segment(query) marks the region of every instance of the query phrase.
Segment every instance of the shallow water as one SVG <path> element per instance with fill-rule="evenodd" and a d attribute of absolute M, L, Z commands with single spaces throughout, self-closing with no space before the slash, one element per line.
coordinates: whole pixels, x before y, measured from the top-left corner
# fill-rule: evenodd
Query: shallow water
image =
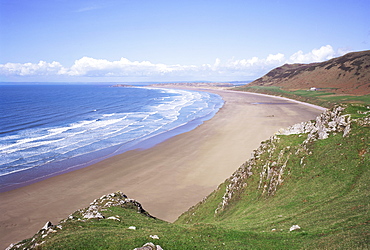
<path fill-rule="evenodd" d="M 3 85 L 0 90 L 0 191 L 8 190 L 50 176 L 86 166 L 113 155 L 135 148 L 149 147 L 172 136 L 192 129 L 213 116 L 223 104 L 222 98 L 217 95 L 204 92 L 150 88 L 118 88 L 106 86 L 80 85 L 25 85 L 21 86 Z"/>

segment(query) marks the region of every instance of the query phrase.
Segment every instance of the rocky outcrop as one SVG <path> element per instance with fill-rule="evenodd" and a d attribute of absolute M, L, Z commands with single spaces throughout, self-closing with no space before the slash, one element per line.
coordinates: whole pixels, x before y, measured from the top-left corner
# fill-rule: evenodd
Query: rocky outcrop
<path fill-rule="evenodd" d="M 100 198 L 93 201 L 90 206 L 86 208 L 78 211 L 83 219 L 106 219 L 101 213 L 102 210 L 109 207 L 118 206 L 125 208 L 132 208 L 137 209 L 137 212 L 140 213 L 147 215 L 146 216 L 154 218 L 154 217 L 144 210 L 141 204 L 137 201 L 133 199 L 129 199 L 126 195 L 120 192 L 112 193 L 111 194 L 105 195 Z M 75 217 L 71 214 L 68 219 L 74 219 Z M 109 219 L 114 219 L 112 218 L 106 218 Z M 115 218 L 116 220 L 119 218 Z"/>
<path fill-rule="evenodd" d="M 143 245 L 143 246 L 139 248 L 135 248 L 134 250 L 163 250 L 161 246 L 153 244 L 154 243 L 150 242 Z"/>
<path fill-rule="evenodd" d="M 94 200 L 87 208 L 81 209 L 68 216 L 67 218 L 61 221 L 58 225 L 54 225 L 49 221 L 45 224 L 43 228 L 32 237 L 30 241 L 23 241 L 16 244 L 11 244 L 6 250 L 15 249 L 35 249 L 39 247 L 44 244 L 47 238 L 50 234 L 55 233 L 63 229 L 63 224 L 67 222 L 72 220 L 83 221 L 92 220 L 90 219 L 102 220 L 106 219 L 120 221 L 121 219 L 116 216 L 112 216 L 105 218 L 103 214 L 103 211 L 110 207 L 114 207 L 116 206 L 129 209 L 133 209 L 142 214 L 151 218 L 155 218 L 143 209 L 142 205 L 137 201 L 133 199 L 129 199 L 126 195 L 119 191 L 119 192 L 112 193 L 107 195 L 104 195 L 98 199 Z M 160 248 L 153 248 L 156 249 L 162 249 Z"/>
<path fill-rule="evenodd" d="M 247 178 L 253 175 L 252 171 L 256 166 L 256 161 L 261 157 L 262 153 L 269 152 L 273 152 L 275 144 L 279 139 L 274 136 L 267 141 L 261 143 L 260 147 L 251 154 L 251 158 L 235 171 L 230 178 L 226 180 L 227 186 L 224 194 L 222 198 L 222 202 L 220 203 L 215 211 L 215 215 L 216 214 L 224 210 L 224 209 L 229 203 L 233 197 L 237 192 L 239 190 L 243 188 L 247 185 Z"/>
<path fill-rule="evenodd" d="M 45 243 L 45 238 L 51 234 L 56 233 L 63 228 L 62 225 L 53 225 L 49 220 L 34 236 L 29 243 L 21 241 L 21 242 L 14 244 L 10 244 L 10 246 L 6 248 L 6 250 L 17 249 L 38 249 L 41 245 Z"/>
<path fill-rule="evenodd" d="M 310 121 L 306 122 L 299 123 L 285 129 L 281 130 L 277 133 L 281 135 L 302 134 L 308 134 L 307 140 L 310 141 L 318 139 L 327 139 L 330 133 L 334 133 L 343 132 L 343 137 L 348 136 L 350 129 L 351 123 L 351 119 L 350 115 L 343 115 L 342 113 L 345 108 L 341 106 L 335 106 L 332 110 L 327 110 L 316 118 L 315 122 Z"/>
<path fill-rule="evenodd" d="M 353 120 L 350 115 L 344 114 L 345 106 L 337 106 L 330 110 L 327 110 L 318 116 L 315 121 L 302 122 L 285 129 L 280 130 L 277 134 L 261 144 L 258 149 L 253 152 L 250 159 L 234 172 L 232 176 L 225 181 L 226 186 L 224 195 L 215 212 L 216 215 L 227 207 L 234 197 L 238 195 L 242 189 L 248 185 L 248 178 L 254 174 L 259 176 L 258 188 L 262 195 L 271 196 L 275 194 L 278 188 L 284 181 L 284 177 L 287 174 L 286 167 L 292 154 L 301 156 L 300 165 L 304 168 L 306 156 L 312 154 L 308 149 L 308 144 L 316 140 L 322 140 L 328 138 L 331 134 L 342 133 L 343 137 L 350 136 L 352 121 L 362 126 L 370 126 L 370 122 L 369 115 L 360 119 Z M 278 146 L 281 135 L 294 135 L 305 134 L 307 137 L 301 144 L 293 148 L 287 146 L 282 148 Z M 218 189 L 222 188 L 221 184 Z"/>
<path fill-rule="evenodd" d="M 284 180 L 283 177 L 284 172 L 291 153 L 286 153 L 286 151 L 288 152 L 290 148 L 291 147 L 285 147 L 287 148 L 281 150 L 276 161 L 268 161 L 263 165 L 261 170 L 260 171 L 260 178 L 259 182 L 258 189 L 262 189 L 262 195 L 266 194 L 270 195 L 274 195 L 276 191 L 278 186 L 282 184 Z"/>

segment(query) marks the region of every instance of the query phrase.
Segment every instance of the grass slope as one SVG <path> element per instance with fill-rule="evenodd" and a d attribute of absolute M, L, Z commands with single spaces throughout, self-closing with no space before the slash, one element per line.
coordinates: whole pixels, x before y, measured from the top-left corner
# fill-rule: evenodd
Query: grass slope
<path fill-rule="evenodd" d="M 345 103 L 349 103 L 370 104 L 370 95 L 361 95 L 357 96 L 351 95 L 339 95 L 332 93 L 330 88 L 317 90 L 317 91 L 302 90 L 288 91 L 276 86 L 250 86 L 247 85 L 243 86 L 237 87 L 233 90 L 253 92 L 285 97 L 301 101 L 310 103 L 328 108 L 331 108 L 338 104 Z"/>
<path fill-rule="evenodd" d="M 281 243 L 280 247 L 276 241 L 274 245 L 266 244 L 264 248 L 273 249 L 277 247 L 283 249 L 291 248 L 350 249 L 366 249 L 370 247 L 369 227 L 370 217 L 369 213 L 370 175 L 370 140 L 370 129 L 353 123 L 351 134 L 343 139 L 341 132 L 324 140 L 319 140 L 309 144 L 306 153 L 299 150 L 302 142 L 306 139 L 306 135 L 297 135 L 281 136 L 274 154 L 264 153 L 257 162 L 254 168 L 258 171 L 268 161 L 276 161 L 281 153 L 290 157 L 285 168 L 284 181 L 279 187 L 275 195 L 268 195 L 258 188 L 260 176 L 255 174 L 246 180 L 247 185 L 236 192 L 227 207 L 221 213 L 215 214 L 215 210 L 221 201 L 227 183 L 220 185 L 219 189 L 210 195 L 206 201 L 189 210 L 178 219 L 177 224 L 205 222 L 215 224 L 223 227 L 246 232 L 254 232 L 260 236 L 268 235 Z M 297 223 L 302 229 L 298 232 L 290 232 L 289 228 Z M 347 110 L 353 112 L 363 108 L 356 106 L 351 106 Z M 356 111 L 355 116 L 359 116 Z"/>
<path fill-rule="evenodd" d="M 78 211 L 73 215 L 75 219 L 67 219 L 60 223 L 62 229 L 54 227 L 55 231 L 44 236 L 39 232 L 34 238 L 21 242 L 23 248 L 27 248 L 36 242 L 43 243 L 36 248 L 45 249 L 132 249 L 143 246 L 146 242 L 152 242 L 166 249 L 366 249 L 370 247 L 369 205 L 370 183 L 370 130 L 368 125 L 361 126 L 353 120 L 349 136 L 343 138 L 342 133 L 331 134 L 329 138 L 309 143 L 306 148 L 302 148 L 302 142 L 307 138 L 306 134 L 283 136 L 273 142 L 274 149 L 262 153 L 253 166 L 252 175 L 247 178 L 241 188 L 237 189 L 227 205 L 217 213 L 215 213 L 231 180 L 226 180 L 208 197 L 185 213 L 174 223 L 169 223 L 140 214 L 135 207 L 112 206 L 100 212 L 107 218 L 113 216 L 121 220 L 98 219 L 78 220 L 81 216 Z M 273 194 L 264 192 L 260 180 L 263 166 L 274 161 L 279 164 L 286 163 L 282 182 Z M 364 118 L 368 109 L 363 106 L 354 105 L 345 109 L 355 118 Z M 299 225 L 302 229 L 295 231 L 288 231 L 292 225 Z M 153 239 L 149 235 L 157 235 L 160 239 Z M 129 226 L 135 226 L 137 230 L 130 230 Z"/>

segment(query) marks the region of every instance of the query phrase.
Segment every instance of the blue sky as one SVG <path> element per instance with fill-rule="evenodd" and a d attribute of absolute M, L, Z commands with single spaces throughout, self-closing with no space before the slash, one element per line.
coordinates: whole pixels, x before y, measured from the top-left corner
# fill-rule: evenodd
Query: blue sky
<path fill-rule="evenodd" d="M 251 80 L 258 78 L 272 69 L 285 63 L 305 63 L 322 61 L 354 51 L 368 50 L 370 46 L 370 0 L 296 0 L 292 1 L 274 0 L 185 0 L 181 1 L 155 0 L 0 0 L 0 81 L 138 81 L 182 81 L 203 80 L 218 81 Z"/>

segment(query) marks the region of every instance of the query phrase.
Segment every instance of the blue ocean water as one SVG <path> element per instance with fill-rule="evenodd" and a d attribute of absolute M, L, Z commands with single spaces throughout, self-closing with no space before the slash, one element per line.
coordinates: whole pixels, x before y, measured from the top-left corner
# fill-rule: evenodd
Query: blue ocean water
<path fill-rule="evenodd" d="M 10 190 L 53 175 L 86 166 L 108 157 L 128 150 L 147 146 L 188 130 L 192 129 L 213 116 L 224 103 L 220 96 L 210 93 L 194 91 L 138 87 L 117 87 L 85 85 L 1 85 L 0 90 L 0 191 Z"/>

